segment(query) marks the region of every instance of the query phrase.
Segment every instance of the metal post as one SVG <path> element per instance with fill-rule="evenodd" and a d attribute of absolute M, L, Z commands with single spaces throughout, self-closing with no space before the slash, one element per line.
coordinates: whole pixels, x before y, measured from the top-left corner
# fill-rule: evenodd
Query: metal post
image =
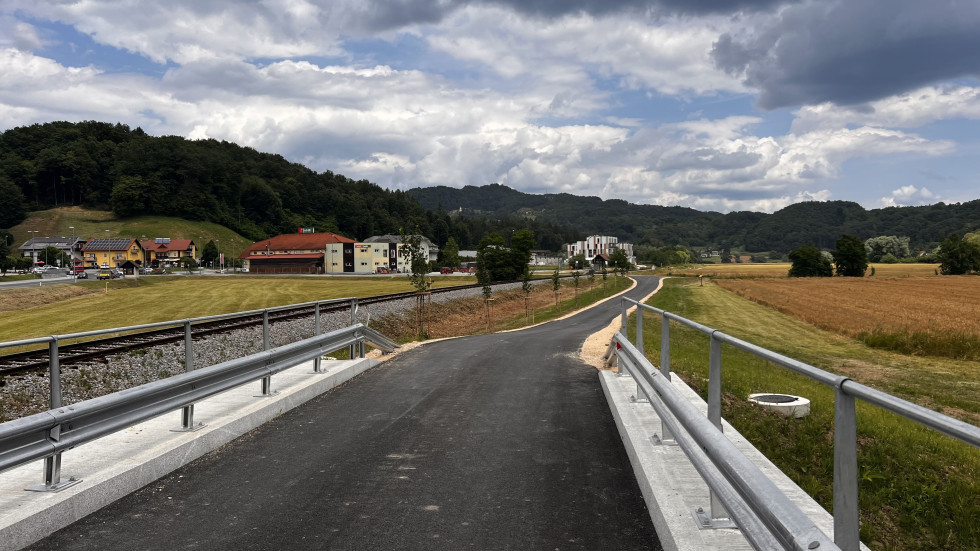
<path fill-rule="evenodd" d="M 722 384 L 721 361 L 721 341 L 715 337 L 715 331 L 710 335 L 709 366 L 708 410 L 707 416 L 708 420 L 720 431 L 722 431 L 721 416 L 721 388 Z"/>
<path fill-rule="evenodd" d="M 268 351 L 270 348 L 270 333 L 269 310 L 266 308 L 263 312 L 263 350 Z M 261 379 L 261 392 L 260 396 L 265 397 L 275 395 L 276 393 L 272 391 L 271 380 L 271 375 Z"/>
<path fill-rule="evenodd" d="M 314 306 L 314 334 L 318 336 L 321 334 L 321 326 L 320 303 L 316 302 Z M 322 357 L 319 356 L 314 359 L 314 373 L 322 373 L 321 367 Z"/>
<path fill-rule="evenodd" d="M 171 429 L 172 432 L 190 432 L 199 430 L 207 426 L 202 423 L 195 426 L 194 421 L 194 404 L 190 404 L 181 408 L 181 426 L 175 429 Z M 185 372 L 189 372 L 194 370 L 194 357 L 191 322 L 188 319 L 184 324 Z"/>
<path fill-rule="evenodd" d="M 855 398 L 845 393 L 842 387 L 847 379 L 842 379 L 838 384 L 835 391 L 834 437 L 834 484 L 833 493 L 834 543 L 844 551 L 858 551 L 860 547 L 859 523 L 858 484 L 856 414 Z"/>
<path fill-rule="evenodd" d="M 722 432 L 721 411 L 722 366 L 721 359 L 721 341 L 716 338 L 715 331 L 710 335 L 709 366 L 708 412 L 707 418 L 718 430 Z M 710 490 L 710 499 L 711 519 L 728 519 L 730 515 L 715 492 Z"/>
<path fill-rule="evenodd" d="M 660 368 L 661 374 L 670 382 L 670 347 L 669 324 L 669 319 L 664 312 L 661 316 Z M 672 445 L 677 445 L 673 435 L 667 424 L 661 420 L 661 440 L 663 444 Z"/>
<path fill-rule="evenodd" d="M 45 458 L 44 464 L 43 483 L 25 489 L 29 491 L 48 492 L 56 492 L 78 483 L 80 479 L 71 478 L 67 481 L 61 482 L 61 452 L 57 452 L 52 456 Z M 62 407 L 62 394 L 60 376 L 59 349 L 57 337 L 53 337 L 49 344 L 49 399 L 50 409 L 54 410 Z M 60 424 L 52 428 L 48 437 L 55 442 L 59 441 L 62 428 Z"/>
<path fill-rule="evenodd" d="M 622 312 L 621 313 L 621 331 L 625 337 L 629 334 L 627 332 L 628 320 L 627 311 L 627 307 L 625 299 L 621 299 Z"/>
<path fill-rule="evenodd" d="M 635 314 L 636 318 L 636 334 L 635 339 L 636 347 L 646 359 L 646 353 L 644 348 L 643 329 L 643 317 L 644 310 L 641 305 L 637 304 Z"/>
<path fill-rule="evenodd" d="M 356 321 L 358 306 L 357 298 L 355 297 L 351 299 L 350 314 L 350 325 L 354 325 Z M 352 361 L 356 356 L 356 344 L 349 345 L 349 357 Z"/>

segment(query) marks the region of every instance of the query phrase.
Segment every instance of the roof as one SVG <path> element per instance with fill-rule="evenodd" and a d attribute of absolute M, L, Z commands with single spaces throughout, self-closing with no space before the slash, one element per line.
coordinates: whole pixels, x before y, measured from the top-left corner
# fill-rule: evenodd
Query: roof
<path fill-rule="evenodd" d="M 41 249 L 50 246 L 62 249 L 67 249 L 82 240 L 81 238 L 68 236 L 61 236 L 59 237 L 35 237 L 25 242 L 19 246 L 19 250 L 26 250 Z"/>
<path fill-rule="evenodd" d="M 320 253 L 316 254 L 312 253 L 308 253 L 304 254 L 279 254 L 269 255 L 259 254 L 247 256 L 242 258 L 252 261 L 270 261 L 307 259 L 312 260 L 320 260 L 324 258 L 324 254 Z"/>
<path fill-rule="evenodd" d="M 173 239 L 166 243 L 159 243 L 154 240 L 146 240 L 140 241 L 141 246 L 147 251 L 161 252 L 170 251 L 186 251 L 190 249 L 193 241 L 189 239 Z"/>
<path fill-rule="evenodd" d="M 363 240 L 364 243 L 391 243 L 395 244 L 402 243 L 402 235 L 386 234 L 384 235 L 372 236 Z M 423 245 L 427 247 L 431 250 L 438 250 L 438 247 L 428 238 L 421 234 L 420 237 Z"/>
<path fill-rule="evenodd" d="M 283 234 L 257 242 L 249 247 L 241 254 L 239 258 L 245 258 L 258 251 L 268 251 L 272 252 L 294 250 L 325 250 L 328 243 L 354 243 L 355 240 L 329 232 L 322 233 L 292 234 Z"/>
<path fill-rule="evenodd" d="M 90 239 L 81 250 L 86 251 L 109 251 L 128 250 L 133 244 L 139 242 L 134 238 L 102 238 L 98 239 Z"/>

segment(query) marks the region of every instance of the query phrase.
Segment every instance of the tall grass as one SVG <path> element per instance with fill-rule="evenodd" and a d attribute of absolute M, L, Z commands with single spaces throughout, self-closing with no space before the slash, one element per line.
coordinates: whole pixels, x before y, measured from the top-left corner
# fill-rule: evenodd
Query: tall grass
<path fill-rule="evenodd" d="M 966 550 L 980 548 L 980 452 L 976 449 L 872 406 L 858 402 L 861 539 L 874 549 Z M 828 510 L 832 509 L 833 458 L 833 390 L 734 348 L 723 345 L 723 415 L 761 451 Z M 738 328 L 724 324 L 725 311 L 719 311 L 715 292 L 704 293 L 681 280 L 668 280 L 667 284 L 649 303 L 737 336 L 740 330 L 761 333 L 772 331 L 777 342 L 767 342 L 766 337 L 746 339 L 767 348 L 791 348 L 793 342 L 813 343 L 815 329 L 789 321 L 779 313 L 742 301 L 743 315 L 754 320 L 755 327 L 746 327 L 745 317 L 738 320 Z M 672 323 L 671 328 L 671 368 L 705 397 L 707 388 L 708 336 Z M 802 419 L 785 419 L 746 403 L 748 394 L 758 392 L 781 392 L 809 397 L 812 407 L 810 416 Z M 651 319 L 644 326 L 644 342 L 648 357 L 659 358 L 660 325 Z M 835 337 L 827 334 L 816 337 L 833 341 Z M 790 350 L 780 350 L 790 356 L 795 356 Z"/>

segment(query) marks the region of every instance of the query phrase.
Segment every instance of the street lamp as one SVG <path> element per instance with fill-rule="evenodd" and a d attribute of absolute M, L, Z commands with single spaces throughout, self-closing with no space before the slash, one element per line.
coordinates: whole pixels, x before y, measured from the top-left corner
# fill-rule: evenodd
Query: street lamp
<path fill-rule="evenodd" d="M 33 274 L 36 264 L 36 244 L 35 240 L 36 238 L 36 234 L 40 232 L 37 230 L 28 230 L 28 234 L 29 233 L 33 234 L 30 242 L 31 244 L 31 253 L 32 261 L 31 270 Z"/>
<path fill-rule="evenodd" d="M 74 277 L 74 264 L 75 256 L 74 258 L 75 238 L 75 227 L 73 226 L 68 227 L 72 232 L 72 238 L 69 244 L 69 252 L 70 266 L 69 266 L 72 270 Z"/>

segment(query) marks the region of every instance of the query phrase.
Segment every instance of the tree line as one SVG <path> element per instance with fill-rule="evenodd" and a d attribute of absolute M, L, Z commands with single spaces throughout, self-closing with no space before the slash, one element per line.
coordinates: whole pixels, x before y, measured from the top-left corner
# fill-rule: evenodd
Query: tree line
<path fill-rule="evenodd" d="M 215 139 L 191 140 L 176 136 L 154 137 L 126 125 L 89 121 L 78 123 L 56 122 L 13 128 L 0 134 L 0 228 L 10 228 L 25 219 L 28 211 L 66 205 L 81 205 L 94 208 L 110 208 L 117 216 L 160 215 L 221 224 L 252 240 L 295 231 L 299 227 L 311 227 L 357 239 L 383 234 L 398 234 L 401 228 L 416 228 L 441 247 L 452 237 L 460 249 L 473 249 L 485 235 L 496 232 L 506 236 L 523 227 L 536 233 L 540 247 L 558 251 L 564 243 L 580 238 L 580 231 L 548 221 L 525 220 L 518 217 L 473 218 L 457 217 L 439 208 L 427 209 L 403 191 L 389 191 L 364 179 L 356 181 L 331 171 L 317 172 L 281 157 Z"/>
<path fill-rule="evenodd" d="M 842 235 L 836 241 L 833 251 L 822 251 L 814 245 L 804 245 L 790 252 L 788 256 L 792 264 L 788 274 L 791 277 L 829 277 L 833 275 L 848 277 L 862 277 L 867 273 L 869 262 L 898 262 L 909 257 L 908 237 L 880 236 L 863 241 L 853 235 Z M 963 238 L 958 234 L 951 234 L 945 237 L 928 260 L 939 263 L 938 271 L 944 275 L 959 275 L 980 272 L 980 232 L 966 234 Z M 872 267 L 871 275 L 875 274 Z"/>

